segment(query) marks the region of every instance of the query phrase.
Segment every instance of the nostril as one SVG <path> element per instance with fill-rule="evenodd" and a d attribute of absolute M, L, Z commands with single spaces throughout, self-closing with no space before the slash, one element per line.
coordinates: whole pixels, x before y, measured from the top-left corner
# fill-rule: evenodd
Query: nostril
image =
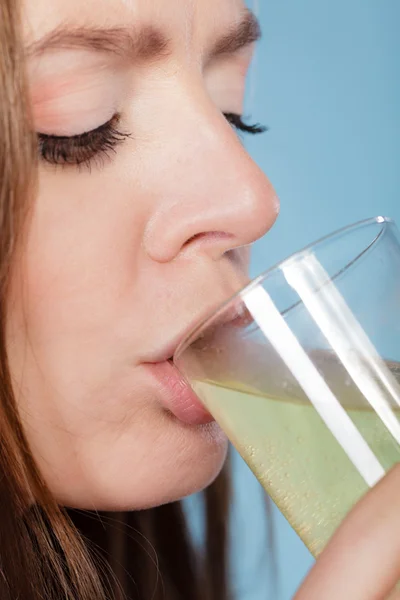
<path fill-rule="evenodd" d="M 211 232 L 204 232 L 196 234 L 189 238 L 183 246 L 186 246 L 194 242 L 203 241 L 212 243 L 220 240 L 224 240 L 233 238 L 234 236 L 225 232 L 217 231 L 213 231 Z"/>
<path fill-rule="evenodd" d="M 206 235 L 208 235 L 205 233 L 201 233 L 194 235 L 188 239 L 184 245 L 188 245 L 194 241 L 198 241 L 197 240 L 202 238 Z"/>

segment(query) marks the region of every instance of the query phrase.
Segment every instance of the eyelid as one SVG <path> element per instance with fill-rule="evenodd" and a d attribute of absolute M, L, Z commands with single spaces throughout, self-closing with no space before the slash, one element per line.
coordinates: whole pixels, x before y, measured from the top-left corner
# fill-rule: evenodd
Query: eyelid
<path fill-rule="evenodd" d="M 44 161 L 54 165 L 66 166 L 79 166 L 83 164 L 90 168 L 92 161 L 96 159 L 101 161 L 105 158 L 110 158 L 110 153 L 115 153 L 117 145 L 121 144 L 126 138 L 132 135 L 121 131 L 117 127 L 120 121 L 120 114 L 116 114 L 113 118 L 96 129 L 72 137 L 42 134 L 38 133 L 39 154 Z"/>
<path fill-rule="evenodd" d="M 89 130 L 85 131 L 80 134 L 70 135 L 72 136 L 65 135 L 49 134 L 38 132 L 37 135 L 42 139 L 62 141 L 65 140 L 80 140 L 94 133 L 100 132 L 108 127 L 117 125 L 120 119 L 120 115 L 113 115 L 113 117 L 107 121 L 96 128 Z"/>

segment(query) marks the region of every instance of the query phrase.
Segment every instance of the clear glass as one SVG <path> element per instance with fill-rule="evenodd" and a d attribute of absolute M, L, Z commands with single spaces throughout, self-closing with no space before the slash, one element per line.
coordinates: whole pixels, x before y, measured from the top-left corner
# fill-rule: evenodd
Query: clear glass
<path fill-rule="evenodd" d="M 174 362 L 294 528 L 314 555 L 318 555 L 347 512 L 400 458 L 400 237 L 394 222 L 384 217 L 377 217 L 345 228 L 308 247 L 257 278 L 199 325 L 177 349 Z"/>

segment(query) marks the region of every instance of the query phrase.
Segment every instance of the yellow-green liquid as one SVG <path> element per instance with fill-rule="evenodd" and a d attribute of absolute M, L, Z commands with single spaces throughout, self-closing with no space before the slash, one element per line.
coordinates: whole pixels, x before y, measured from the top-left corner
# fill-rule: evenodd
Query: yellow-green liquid
<path fill-rule="evenodd" d="M 222 427 L 268 493 L 313 554 L 317 556 L 349 510 L 369 488 L 367 484 L 310 402 L 292 398 L 288 395 L 270 397 L 264 392 L 236 382 L 192 381 L 196 392 Z M 336 393 L 346 411 L 385 470 L 389 470 L 394 464 L 400 461 L 400 447 L 377 415 L 347 382 Z M 398 381 L 400 365 L 396 363 L 387 363 Z M 398 406 L 394 411 L 399 418 Z"/>

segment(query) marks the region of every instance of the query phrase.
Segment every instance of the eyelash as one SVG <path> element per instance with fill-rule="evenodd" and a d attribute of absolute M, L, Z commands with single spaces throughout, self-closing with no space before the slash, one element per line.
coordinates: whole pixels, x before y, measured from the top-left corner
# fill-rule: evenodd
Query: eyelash
<path fill-rule="evenodd" d="M 243 119 L 243 116 L 235 113 L 223 113 L 228 122 L 236 129 L 241 132 L 242 132 L 254 135 L 259 134 L 266 132 L 268 128 L 258 123 L 250 125 L 246 124 Z"/>
<path fill-rule="evenodd" d="M 106 158 L 110 158 L 110 154 L 115 153 L 117 147 L 132 135 L 121 131 L 117 128 L 121 117 L 117 114 L 109 121 L 92 131 L 71 137 L 42 134 L 38 133 L 38 147 L 40 158 L 44 161 L 53 165 L 70 166 L 85 166 L 90 169 L 93 162 L 101 162 Z M 224 113 L 225 118 L 236 130 L 253 135 L 265 132 L 267 128 L 258 124 L 249 125 L 245 123 L 241 115 L 233 113 Z"/>
<path fill-rule="evenodd" d="M 105 158 L 110 158 L 110 153 L 115 153 L 118 146 L 132 135 L 122 132 L 118 127 L 120 119 L 120 115 L 116 114 L 113 118 L 96 129 L 82 134 L 70 137 L 66 136 L 57 136 L 38 133 L 38 143 L 39 155 L 42 160 L 54 165 L 69 166 L 85 166 L 89 168 L 92 166 L 92 161 L 101 161 Z"/>

